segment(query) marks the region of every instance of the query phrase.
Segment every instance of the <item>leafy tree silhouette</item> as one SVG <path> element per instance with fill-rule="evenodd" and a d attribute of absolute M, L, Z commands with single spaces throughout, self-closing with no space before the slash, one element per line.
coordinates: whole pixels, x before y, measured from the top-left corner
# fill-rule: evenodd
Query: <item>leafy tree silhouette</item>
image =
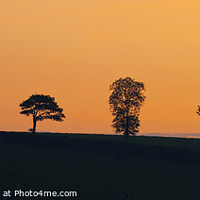
<path fill-rule="evenodd" d="M 198 104 L 198 108 L 196 112 L 199 116 L 200 114 L 200 106 Z"/>
<path fill-rule="evenodd" d="M 37 121 L 41 121 L 45 119 L 52 119 L 52 120 L 61 122 L 65 116 L 63 113 L 63 109 L 59 107 L 55 101 L 55 98 L 50 96 L 51 95 L 35 94 L 31 96 L 26 100 L 24 101 L 18 106 L 20 106 L 22 111 L 20 113 L 25 115 L 28 116 L 32 116 L 33 118 L 33 124 L 32 133 L 35 133 Z"/>
<path fill-rule="evenodd" d="M 139 119 L 140 109 L 143 104 L 146 97 L 145 97 L 144 93 L 145 89 L 144 87 L 144 83 L 136 81 L 130 77 L 126 77 L 125 79 L 121 78 L 115 81 L 110 85 L 110 89 L 112 92 L 109 98 L 110 109 L 114 118 L 112 122 L 112 127 L 115 128 L 115 132 L 118 133 L 123 133 L 125 137 L 125 141 L 127 144 L 128 139 L 128 135 L 136 135 L 136 134 L 139 130 L 140 123 Z"/>

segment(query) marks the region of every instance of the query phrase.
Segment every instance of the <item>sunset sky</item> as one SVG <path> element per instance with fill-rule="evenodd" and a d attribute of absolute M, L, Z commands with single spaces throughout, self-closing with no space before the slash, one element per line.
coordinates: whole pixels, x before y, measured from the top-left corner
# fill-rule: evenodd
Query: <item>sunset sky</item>
<path fill-rule="evenodd" d="M 155 132 L 172 134 L 183 133 L 200 133 L 200 117 L 196 113 L 197 105 L 200 105 L 200 0 L 194 0 L 27 0 L 1 0 L 0 13 L 0 89 L 1 93 L 0 108 L 0 130 L 6 130 L 25 131 L 32 126 L 32 119 L 19 114 L 20 110 L 19 104 L 33 94 L 48 94 L 55 97 L 57 102 L 64 110 L 66 119 L 61 123 L 48 120 L 38 123 L 37 131 L 96 133 L 115 133 L 111 126 L 112 116 L 109 110 L 108 99 L 110 94 L 109 85 L 118 78 L 128 76 L 145 83 L 147 100 L 141 110 L 141 119 L 140 133 L 155 133 Z"/>

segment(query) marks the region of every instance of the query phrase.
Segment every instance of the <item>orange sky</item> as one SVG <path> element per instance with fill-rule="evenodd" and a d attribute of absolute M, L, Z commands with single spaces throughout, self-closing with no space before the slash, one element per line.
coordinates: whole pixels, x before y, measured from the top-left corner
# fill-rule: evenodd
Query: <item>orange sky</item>
<path fill-rule="evenodd" d="M 110 93 L 108 89 L 110 84 L 115 80 L 121 77 L 129 76 L 145 83 L 147 100 L 141 111 L 141 122 L 140 133 L 156 132 L 165 133 L 200 133 L 200 117 L 194 112 L 200 102 L 200 21 L 200 0 L 69 0 L 2 0 L 0 8 L 0 89 L 1 93 L 0 110 L 0 130 L 26 130 L 32 126 L 32 118 L 20 115 L 19 104 L 32 94 L 37 93 L 49 94 L 55 97 L 59 105 L 64 108 L 66 119 L 63 123 L 48 121 L 38 122 L 38 131 L 79 132 L 102 133 L 109 133 L 114 132 L 111 126 L 112 116 L 109 111 L 108 98 Z"/>

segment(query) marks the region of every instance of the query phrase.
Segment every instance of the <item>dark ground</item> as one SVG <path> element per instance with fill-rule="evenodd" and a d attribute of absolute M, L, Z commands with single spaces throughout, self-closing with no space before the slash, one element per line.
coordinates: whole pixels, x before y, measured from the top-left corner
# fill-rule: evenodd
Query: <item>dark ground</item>
<path fill-rule="evenodd" d="M 93 200 L 123 200 L 124 194 L 130 194 L 130 200 L 200 200 L 200 194 L 199 184 L 200 180 L 200 139 L 169 138 L 149 137 L 130 137 L 128 146 L 124 144 L 124 138 L 120 136 L 90 135 L 72 134 L 62 134 L 44 133 L 40 134 L 22 133 L 0 132 L 0 137 L 4 137 L 5 143 L 0 143 L 0 157 L 1 161 L 0 170 L 0 189 L 1 195 L 0 199 L 7 199 L 2 197 L 3 191 L 9 189 L 13 191 L 18 183 L 23 190 L 51 190 L 49 191 L 72 190 L 78 192 L 78 197 L 70 198 L 53 198 L 56 199 L 70 199 Z M 35 199 L 50 199 L 47 197 L 41 198 L 32 198 Z"/>

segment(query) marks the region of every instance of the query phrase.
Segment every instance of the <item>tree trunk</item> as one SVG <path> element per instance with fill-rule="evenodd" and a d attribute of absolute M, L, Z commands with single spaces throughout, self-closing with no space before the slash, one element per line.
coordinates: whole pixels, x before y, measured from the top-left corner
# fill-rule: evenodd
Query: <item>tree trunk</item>
<path fill-rule="evenodd" d="M 32 133 L 35 133 L 36 129 L 36 125 L 37 119 L 36 121 L 35 117 L 33 117 L 33 126 Z"/>
<path fill-rule="evenodd" d="M 125 142 L 127 145 L 128 141 L 128 135 L 129 134 L 125 133 Z"/>
<path fill-rule="evenodd" d="M 129 123 L 128 119 L 129 121 L 128 116 L 126 116 L 126 120 L 125 131 L 125 143 L 128 143 L 128 137 L 129 127 Z"/>

